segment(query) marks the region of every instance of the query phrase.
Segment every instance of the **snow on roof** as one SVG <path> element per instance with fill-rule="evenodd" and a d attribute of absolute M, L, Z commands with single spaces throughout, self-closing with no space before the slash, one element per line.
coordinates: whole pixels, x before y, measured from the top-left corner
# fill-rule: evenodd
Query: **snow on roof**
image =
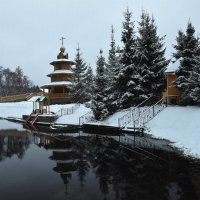
<path fill-rule="evenodd" d="M 41 102 L 42 102 L 48 99 L 47 98 L 46 96 L 42 96 L 37 100 Z"/>
<path fill-rule="evenodd" d="M 180 65 L 180 60 L 175 61 L 177 62 L 171 62 L 168 66 L 165 72 L 167 73 L 172 72 L 173 72 L 177 71 Z"/>
<path fill-rule="evenodd" d="M 56 70 L 51 73 L 46 76 L 49 76 L 55 74 L 73 74 L 75 73 L 71 70 Z"/>
<path fill-rule="evenodd" d="M 53 64 L 52 65 L 55 63 L 62 62 L 67 62 L 73 64 L 73 65 L 76 64 L 74 61 L 67 59 L 58 59 L 53 61 L 49 64 Z"/>
<path fill-rule="evenodd" d="M 41 96 L 35 96 L 31 97 L 28 101 L 33 102 L 37 101 Z"/>
<path fill-rule="evenodd" d="M 68 81 L 61 81 L 57 82 L 52 82 L 48 84 L 46 84 L 40 87 L 43 88 L 47 88 L 49 86 L 53 86 L 66 85 L 64 86 L 72 85 L 72 82 Z"/>
<path fill-rule="evenodd" d="M 27 101 L 31 102 L 43 101 L 48 97 L 45 96 L 34 96 Z"/>

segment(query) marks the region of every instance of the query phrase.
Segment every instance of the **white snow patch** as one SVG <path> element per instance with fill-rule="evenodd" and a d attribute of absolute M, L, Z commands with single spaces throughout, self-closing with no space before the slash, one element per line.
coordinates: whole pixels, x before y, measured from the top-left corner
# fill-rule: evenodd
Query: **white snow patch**
<path fill-rule="evenodd" d="M 54 123 L 63 124 L 70 124 L 79 125 L 79 118 L 83 115 L 91 111 L 91 109 L 90 108 L 86 108 L 85 105 L 81 104 L 73 114 L 68 115 L 64 115 L 58 118 L 56 122 Z"/>
<path fill-rule="evenodd" d="M 33 102 L 27 101 L 21 101 L 23 102 L 7 103 L 0 103 L 0 117 L 6 118 L 9 117 L 22 118 L 22 115 L 28 114 L 32 114 L 31 113 L 33 109 Z"/>
<path fill-rule="evenodd" d="M 181 107 L 177 106 L 171 106 L 166 108 L 147 124 L 147 128 L 150 129 L 150 133 L 155 136 L 161 138 L 165 138 L 170 140 L 175 143 L 174 145 L 176 146 L 184 149 L 185 153 L 196 156 L 200 157 L 200 147 L 199 143 L 200 139 L 200 126 L 199 122 L 200 116 L 200 107 L 194 106 Z"/>
<path fill-rule="evenodd" d="M 48 84 L 46 84 L 40 87 L 43 88 L 50 86 L 55 86 L 64 85 L 65 86 L 72 85 L 72 82 L 68 81 L 61 81 L 57 82 L 52 82 Z"/>
<path fill-rule="evenodd" d="M 8 130 L 12 129 L 15 130 L 15 129 L 19 131 L 22 131 L 26 129 L 23 129 L 22 125 L 20 124 L 15 123 L 4 120 L 1 120 L 0 127 L 0 129 L 4 130 Z"/>
<path fill-rule="evenodd" d="M 178 69 L 180 65 L 180 61 L 178 59 L 176 62 L 172 63 L 169 64 L 165 72 L 167 73 L 172 72 L 176 72 Z"/>
<path fill-rule="evenodd" d="M 75 73 L 71 70 L 56 70 L 51 73 L 46 76 L 49 76 L 53 74 L 73 74 Z"/>
<path fill-rule="evenodd" d="M 118 127 L 118 119 L 122 117 L 129 112 L 130 112 L 130 109 L 124 109 L 124 110 L 117 112 L 110 116 L 106 119 L 102 121 L 93 122 L 89 122 L 89 124 L 95 124 L 102 125 L 111 126 Z"/>
<path fill-rule="evenodd" d="M 35 96 L 31 97 L 28 101 L 34 102 L 38 100 L 41 96 Z"/>

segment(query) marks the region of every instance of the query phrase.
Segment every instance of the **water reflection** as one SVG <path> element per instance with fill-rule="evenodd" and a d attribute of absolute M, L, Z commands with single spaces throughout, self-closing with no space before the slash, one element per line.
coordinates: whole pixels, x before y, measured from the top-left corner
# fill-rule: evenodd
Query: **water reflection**
<path fill-rule="evenodd" d="M 134 143 L 141 146 L 138 148 L 127 146 L 130 141 L 124 141 L 122 137 L 110 137 L 80 133 L 74 134 L 63 134 L 27 133 L 26 131 L 6 130 L 0 130 L 0 173 L 1 179 L 5 175 L 6 179 L 0 182 L 0 186 L 1 198 L 7 200 L 16 199 L 17 194 L 21 194 L 18 199 L 25 200 L 25 199 L 50 200 L 57 199 L 61 200 L 68 199 L 72 200 L 76 199 L 117 200 L 158 200 L 180 200 L 196 200 L 200 199 L 199 195 L 200 187 L 200 161 L 196 159 L 189 159 L 178 153 L 157 148 L 153 148 L 151 144 L 134 138 Z M 14 155 L 23 161 L 21 165 L 17 165 Z M 13 161 L 10 165 L 6 158 Z M 28 192 L 22 193 L 23 189 Z M 124 142 L 123 146 L 120 142 Z"/>
<path fill-rule="evenodd" d="M 2 130 L 4 131 L 0 131 L 0 161 L 4 160 L 6 158 L 10 158 L 14 155 L 18 155 L 16 156 L 20 159 L 24 158 L 25 152 L 29 147 L 29 146 L 31 143 L 30 137 L 27 136 L 25 132 L 13 130 Z"/>
<path fill-rule="evenodd" d="M 164 158 L 165 162 L 155 157 L 150 158 L 138 153 L 120 147 L 118 143 L 112 139 L 104 137 L 94 136 L 80 136 L 75 138 L 66 136 L 59 136 L 56 138 L 51 138 L 44 136 L 38 136 L 39 140 L 38 146 L 42 145 L 45 149 L 53 149 L 52 154 L 49 159 L 54 160 L 56 164 L 52 171 L 59 173 L 66 187 L 66 194 L 72 199 L 68 190 L 68 186 L 73 180 L 76 172 L 78 176 L 79 185 L 84 188 L 85 181 L 89 177 L 91 173 L 94 173 L 101 192 L 100 198 L 97 195 L 96 199 L 127 199 L 125 200 L 140 199 L 146 200 L 155 199 L 198 199 L 198 197 L 193 186 L 192 178 L 189 172 L 191 168 L 191 163 L 186 160 L 183 156 L 175 154 L 174 152 L 165 152 L 161 150 L 148 150 L 155 155 Z M 83 199 L 80 197 L 84 194 L 79 194 L 79 198 Z M 94 186 L 90 185 L 92 191 L 93 187 Z"/>

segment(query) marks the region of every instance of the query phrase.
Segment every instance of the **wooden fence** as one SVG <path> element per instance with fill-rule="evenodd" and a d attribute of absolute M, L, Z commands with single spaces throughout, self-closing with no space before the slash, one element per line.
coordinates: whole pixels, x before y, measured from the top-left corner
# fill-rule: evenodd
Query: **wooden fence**
<path fill-rule="evenodd" d="M 40 93 L 28 93 L 17 95 L 2 97 L 0 97 L 0 103 L 7 102 L 11 102 L 24 101 L 29 100 L 31 97 L 36 96 L 42 96 L 43 94 L 43 92 L 38 92 Z"/>

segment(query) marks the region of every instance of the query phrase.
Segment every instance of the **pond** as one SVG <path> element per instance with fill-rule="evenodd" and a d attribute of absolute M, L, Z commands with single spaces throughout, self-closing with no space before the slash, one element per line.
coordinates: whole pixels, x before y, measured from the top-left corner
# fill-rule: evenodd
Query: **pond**
<path fill-rule="evenodd" d="M 0 195 L 2 200 L 67 200 L 65 199 L 74 200 L 137 200 L 168 200 L 177 200 L 181 199 L 188 200 L 195 200 L 199 199 L 200 183 L 200 161 L 197 159 L 188 158 L 177 152 L 159 149 L 143 147 L 139 148 L 131 148 L 120 143 L 123 140 L 119 136 L 113 137 L 84 133 L 80 132 L 72 134 L 52 134 L 26 130 L 21 125 L 1 120 L 0 121 Z"/>

